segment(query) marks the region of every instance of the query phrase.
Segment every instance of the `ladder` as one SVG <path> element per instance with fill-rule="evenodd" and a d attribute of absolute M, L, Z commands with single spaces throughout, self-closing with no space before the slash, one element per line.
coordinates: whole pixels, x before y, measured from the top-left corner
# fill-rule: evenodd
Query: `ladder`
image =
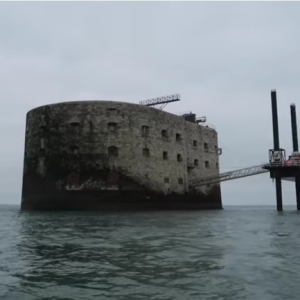
<path fill-rule="evenodd" d="M 267 164 L 261 164 L 263 165 L 258 165 L 241 169 L 236 170 L 224 173 L 222 173 L 218 175 L 205 177 L 194 180 L 191 180 L 189 183 L 190 188 L 193 188 L 201 186 L 220 182 L 225 181 L 241 178 L 251 176 L 269 172 L 269 170 L 265 169 L 266 165 L 269 165 Z"/>

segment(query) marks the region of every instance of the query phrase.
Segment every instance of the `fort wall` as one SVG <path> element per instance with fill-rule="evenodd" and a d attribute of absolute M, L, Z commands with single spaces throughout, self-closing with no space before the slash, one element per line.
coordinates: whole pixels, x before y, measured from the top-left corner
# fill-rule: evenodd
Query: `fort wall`
<path fill-rule="evenodd" d="M 172 194 L 189 194 L 189 180 L 205 176 L 215 175 L 219 174 L 218 147 L 217 132 L 212 128 L 187 121 L 181 117 L 167 112 L 148 107 L 130 103 L 110 101 L 79 101 L 53 104 L 36 108 L 28 112 L 26 120 L 26 130 L 24 164 L 23 191 L 23 202 L 29 197 L 43 193 L 49 193 L 68 190 L 131 190 L 142 191 L 146 190 L 165 195 Z M 220 190 L 219 184 L 198 188 L 196 193 L 209 194 L 211 190 Z"/>

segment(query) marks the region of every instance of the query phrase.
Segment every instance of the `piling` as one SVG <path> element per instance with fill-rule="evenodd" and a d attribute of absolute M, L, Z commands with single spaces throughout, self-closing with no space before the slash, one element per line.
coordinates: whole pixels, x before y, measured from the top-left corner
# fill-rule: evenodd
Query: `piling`
<path fill-rule="evenodd" d="M 271 94 L 272 113 L 273 129 L 273 135 L 274 149 L 275 151 L 279 151 L 280 147 L 279 142 L 279 128 L 278 121 L 277 102 L 277 98 L 276 91 L 272 89 Z M 282 211 L 282 186 L 281 179 L 282 178 L 279 177 L 275 178 L 276 189 L 276 193 L 277 211 Z"/>
<path fill-rule="evenodd" d="M 297 124 L 296 112 L 296 108 L 295 104 L 291 104 L 290 106 L 291 118 L 292 140 L 293 144 L 293 150 L 294 152 L 298 152 L 299 150 L 298 143 Z M 295 187 L 296 193 L 297 209 L 299 212 L 300 208 L 300 180 L 299 176 L 296 176 L 295 179 Z"/>

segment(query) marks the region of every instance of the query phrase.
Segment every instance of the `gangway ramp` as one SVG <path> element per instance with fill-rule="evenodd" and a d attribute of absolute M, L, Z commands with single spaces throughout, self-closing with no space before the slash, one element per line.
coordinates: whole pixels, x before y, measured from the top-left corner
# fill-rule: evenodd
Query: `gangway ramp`
<path fill-rule="evenodd" d="M 256 175 L 269 172 L 269 170 L 265 169 L 265 166 L 268 165 L 267 163 L 263 164 L 245 168 L 232 171 L 224 173 L 222 173 L 218 175 L 205 177 L 193 180 L 192 179 L 189 183 L 190 188 L 200 187 L 201 186 L 231 180 Z"/>

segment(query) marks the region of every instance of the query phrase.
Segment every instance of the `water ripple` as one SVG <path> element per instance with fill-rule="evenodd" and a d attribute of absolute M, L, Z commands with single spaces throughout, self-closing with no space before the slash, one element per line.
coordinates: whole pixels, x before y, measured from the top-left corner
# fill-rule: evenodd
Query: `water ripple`
<path fill-rule="evenodd" d="M 71 300 L 111 299 L 116 300 L 197 300 L 210 300 L 261 299 L 265 300 L 290 299 L 299 299 L 300 257 L 299 213 L 292 211 L 279 214 L 271 208 L 263 209 L 253 207 L 246 209 L 232 208 L 221 211 L 179 212 L 122 213 L 118 214 L 80 212 L 76 213 L 20 213 L 16 207 L 2 206 L 0 216 L 0 299 L 7 300 Z"/>

